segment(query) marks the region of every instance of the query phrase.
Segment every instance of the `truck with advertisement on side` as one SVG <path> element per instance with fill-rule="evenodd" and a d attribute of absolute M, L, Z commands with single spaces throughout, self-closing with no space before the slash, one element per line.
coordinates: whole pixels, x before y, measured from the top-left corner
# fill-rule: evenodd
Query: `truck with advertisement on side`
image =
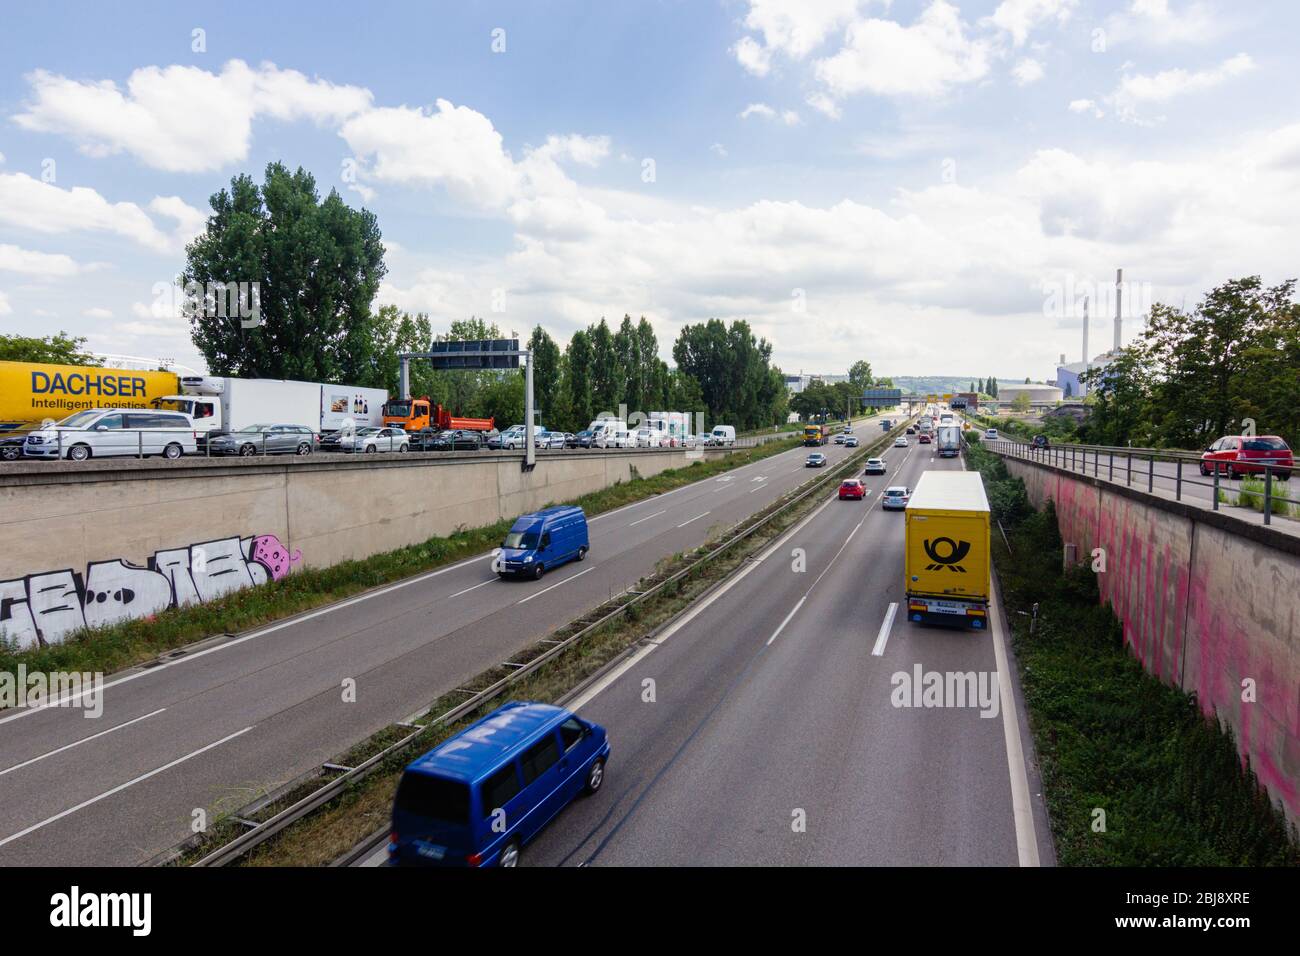
<path fill-rule="evenodd" d="M 828 444 L 832 428 L 827 424 L 806 424 L 803 429 L 803 446 L 808 447 L 815 447 Z"/>
<path fill-rule="evenodd" d="M 960 453 L 961 447 L 961 427 L 953 423 L 941 423 L 936 430 L 935 441 L 938 457 L 945 458 L 957 457 Z"/>
<path fill-rule="evenodd" d="M 103 367 L 0 361 L 0 422 L 11 425 L 63 420 L 76 412 L 100 408 L 125 408 L 148 409 L 154 400 L 178 391 L 179 379 L 175 373 L 166 371 L 145 371 Z"/>
<path fill-rule="evenodd" d="M 76 412 L 101 408 L 150 409 L 185 413 L 191 417 L 201 448 L 208 434 L 234 431 L 257 423 L 299 424 L 319 434 L 329 434 L 351 424 L 355 427 L 381 424 L 380 412 L 388 398 L 385 390 L 351 386 L 268 379 L 247 379 L 219 376 L 179 376 L 174 372 L 0 361 L 0 423 L 61 421 Z"/>
<path fill-rule="evenodd" d="M 490 432 L 496 427 L 494 418 L 473 418 L 454 416 L 444 407 L 427 396 L 416 398 L 394 399 L 382 405 L 382 426 L 387 427 L 398 426 L 410 433 L 428 429 L 436 431 L 457 430 L 463 431 Z"/>
<path fill-rule="evenodd" d="M 976 630 L 988 630 L 991 587 L 990 509 L 982 480 L 977 472 L 934 470 L 923 472 L 905 508 L 905 587 L 908 619 L 915 623 L 953 626 Z"/>
<path fill-rule="evenodd" d="M 158 397 L 151 404 L 156 408 L 186 412 L 194 421 L 202 447 L 207 435 L 233 432 L 258 424 L 295 424 L 327 436 L 345 429 L 380 425 L 380 412 L 387 399 L 386 390 L 288 380 L 251 379 L 217 376 L 185 376 L 180 379 L 181 394 Z"/>

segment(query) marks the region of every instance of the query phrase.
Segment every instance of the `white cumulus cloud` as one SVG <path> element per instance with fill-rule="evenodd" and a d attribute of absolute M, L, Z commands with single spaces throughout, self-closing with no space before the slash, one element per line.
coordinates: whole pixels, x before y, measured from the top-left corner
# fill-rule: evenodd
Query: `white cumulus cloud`
<path fill-rule="evenodd" d="M 94 157 L 127 152 L 152 168 L 175 172 L 208 172 L 248 158 L 253 120 L 263 115 L 282 120 L 304 119 L 335 123 L 370 106 L 370 91 L 307 78 L 303 74 L 267 63 L 255 70 L 241 60 L 229 60 L 218 74 L 193 66 L 149 66 L 132 71 L 123 89 L 111 80 L 81 81 L 39 69 L 27 75 L 32 99 L 12 120 L 25 130 L 62 135 L 74 141 L 80 150 Z"/>

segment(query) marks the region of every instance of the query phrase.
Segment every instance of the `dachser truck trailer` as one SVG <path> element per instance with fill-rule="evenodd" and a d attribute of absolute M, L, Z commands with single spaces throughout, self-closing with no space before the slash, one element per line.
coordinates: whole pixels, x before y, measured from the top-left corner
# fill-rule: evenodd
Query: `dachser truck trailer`
<path fill-rule="evenodd" d="M 178 375 L 170 372 L 53 364 L 0 361 L 0 422 L 28 422 L 61 421 L 76 412 L 99 408 L 150 408 L 155 400 L 179 391 Z"/>
<path fill-rule="evenodd" d="M 924 471 L 905 508 L 905 588 L 910 622 L 953 626 L 986 631 L 991 588 L 990 511 L 981 476 L 974 471 Z"/>

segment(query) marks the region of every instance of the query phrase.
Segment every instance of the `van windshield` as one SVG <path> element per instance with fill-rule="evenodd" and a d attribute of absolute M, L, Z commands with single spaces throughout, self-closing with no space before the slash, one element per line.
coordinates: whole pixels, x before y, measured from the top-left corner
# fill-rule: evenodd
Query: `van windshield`
<path fill-rule="evenodd" d="M 537 531 L 518 532 L 512 531 L 507 534 L 503 543 L 503 547 L 514 549 L 536 549 L 539 539 Z"/>
<path fill-rule="evenodd" d="M 469 787 L 464 783 L 420 773 L 408 773 L 403 776 L 395 798 L 396 808 L 419 816 L 457 824 L 466 824 L 469 820 Z"/>

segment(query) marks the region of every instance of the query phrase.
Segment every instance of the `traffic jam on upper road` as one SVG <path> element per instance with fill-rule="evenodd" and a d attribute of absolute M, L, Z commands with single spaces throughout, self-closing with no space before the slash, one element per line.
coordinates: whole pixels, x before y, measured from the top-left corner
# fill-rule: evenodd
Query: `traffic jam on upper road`
<path fill-rule="evenodd" d="M 357 454 L 523 449 L 527 437 L 522 423 L 498 430 L 494 418 L 459 418 L 428 398 L 393 398 L 380 389 L 288 381 L 206 376 L 178 376 L 170 372 L 38 364 L 0 361 L 0 461 L 118 459 L 288 455 L 307 456 L 318 450 Z M 619 419 L 613 412 L 602 416 L 577 433 L 533 427 L 536 449 L 639 449 L 733 447 L 737 440 L 735 427 L 723 424 L 694 434 L 699 420 L 684 412 L 650 412 L 641 419 Z M 52 409 L 78 409 L 58 419 L 41 414 Z"/>

